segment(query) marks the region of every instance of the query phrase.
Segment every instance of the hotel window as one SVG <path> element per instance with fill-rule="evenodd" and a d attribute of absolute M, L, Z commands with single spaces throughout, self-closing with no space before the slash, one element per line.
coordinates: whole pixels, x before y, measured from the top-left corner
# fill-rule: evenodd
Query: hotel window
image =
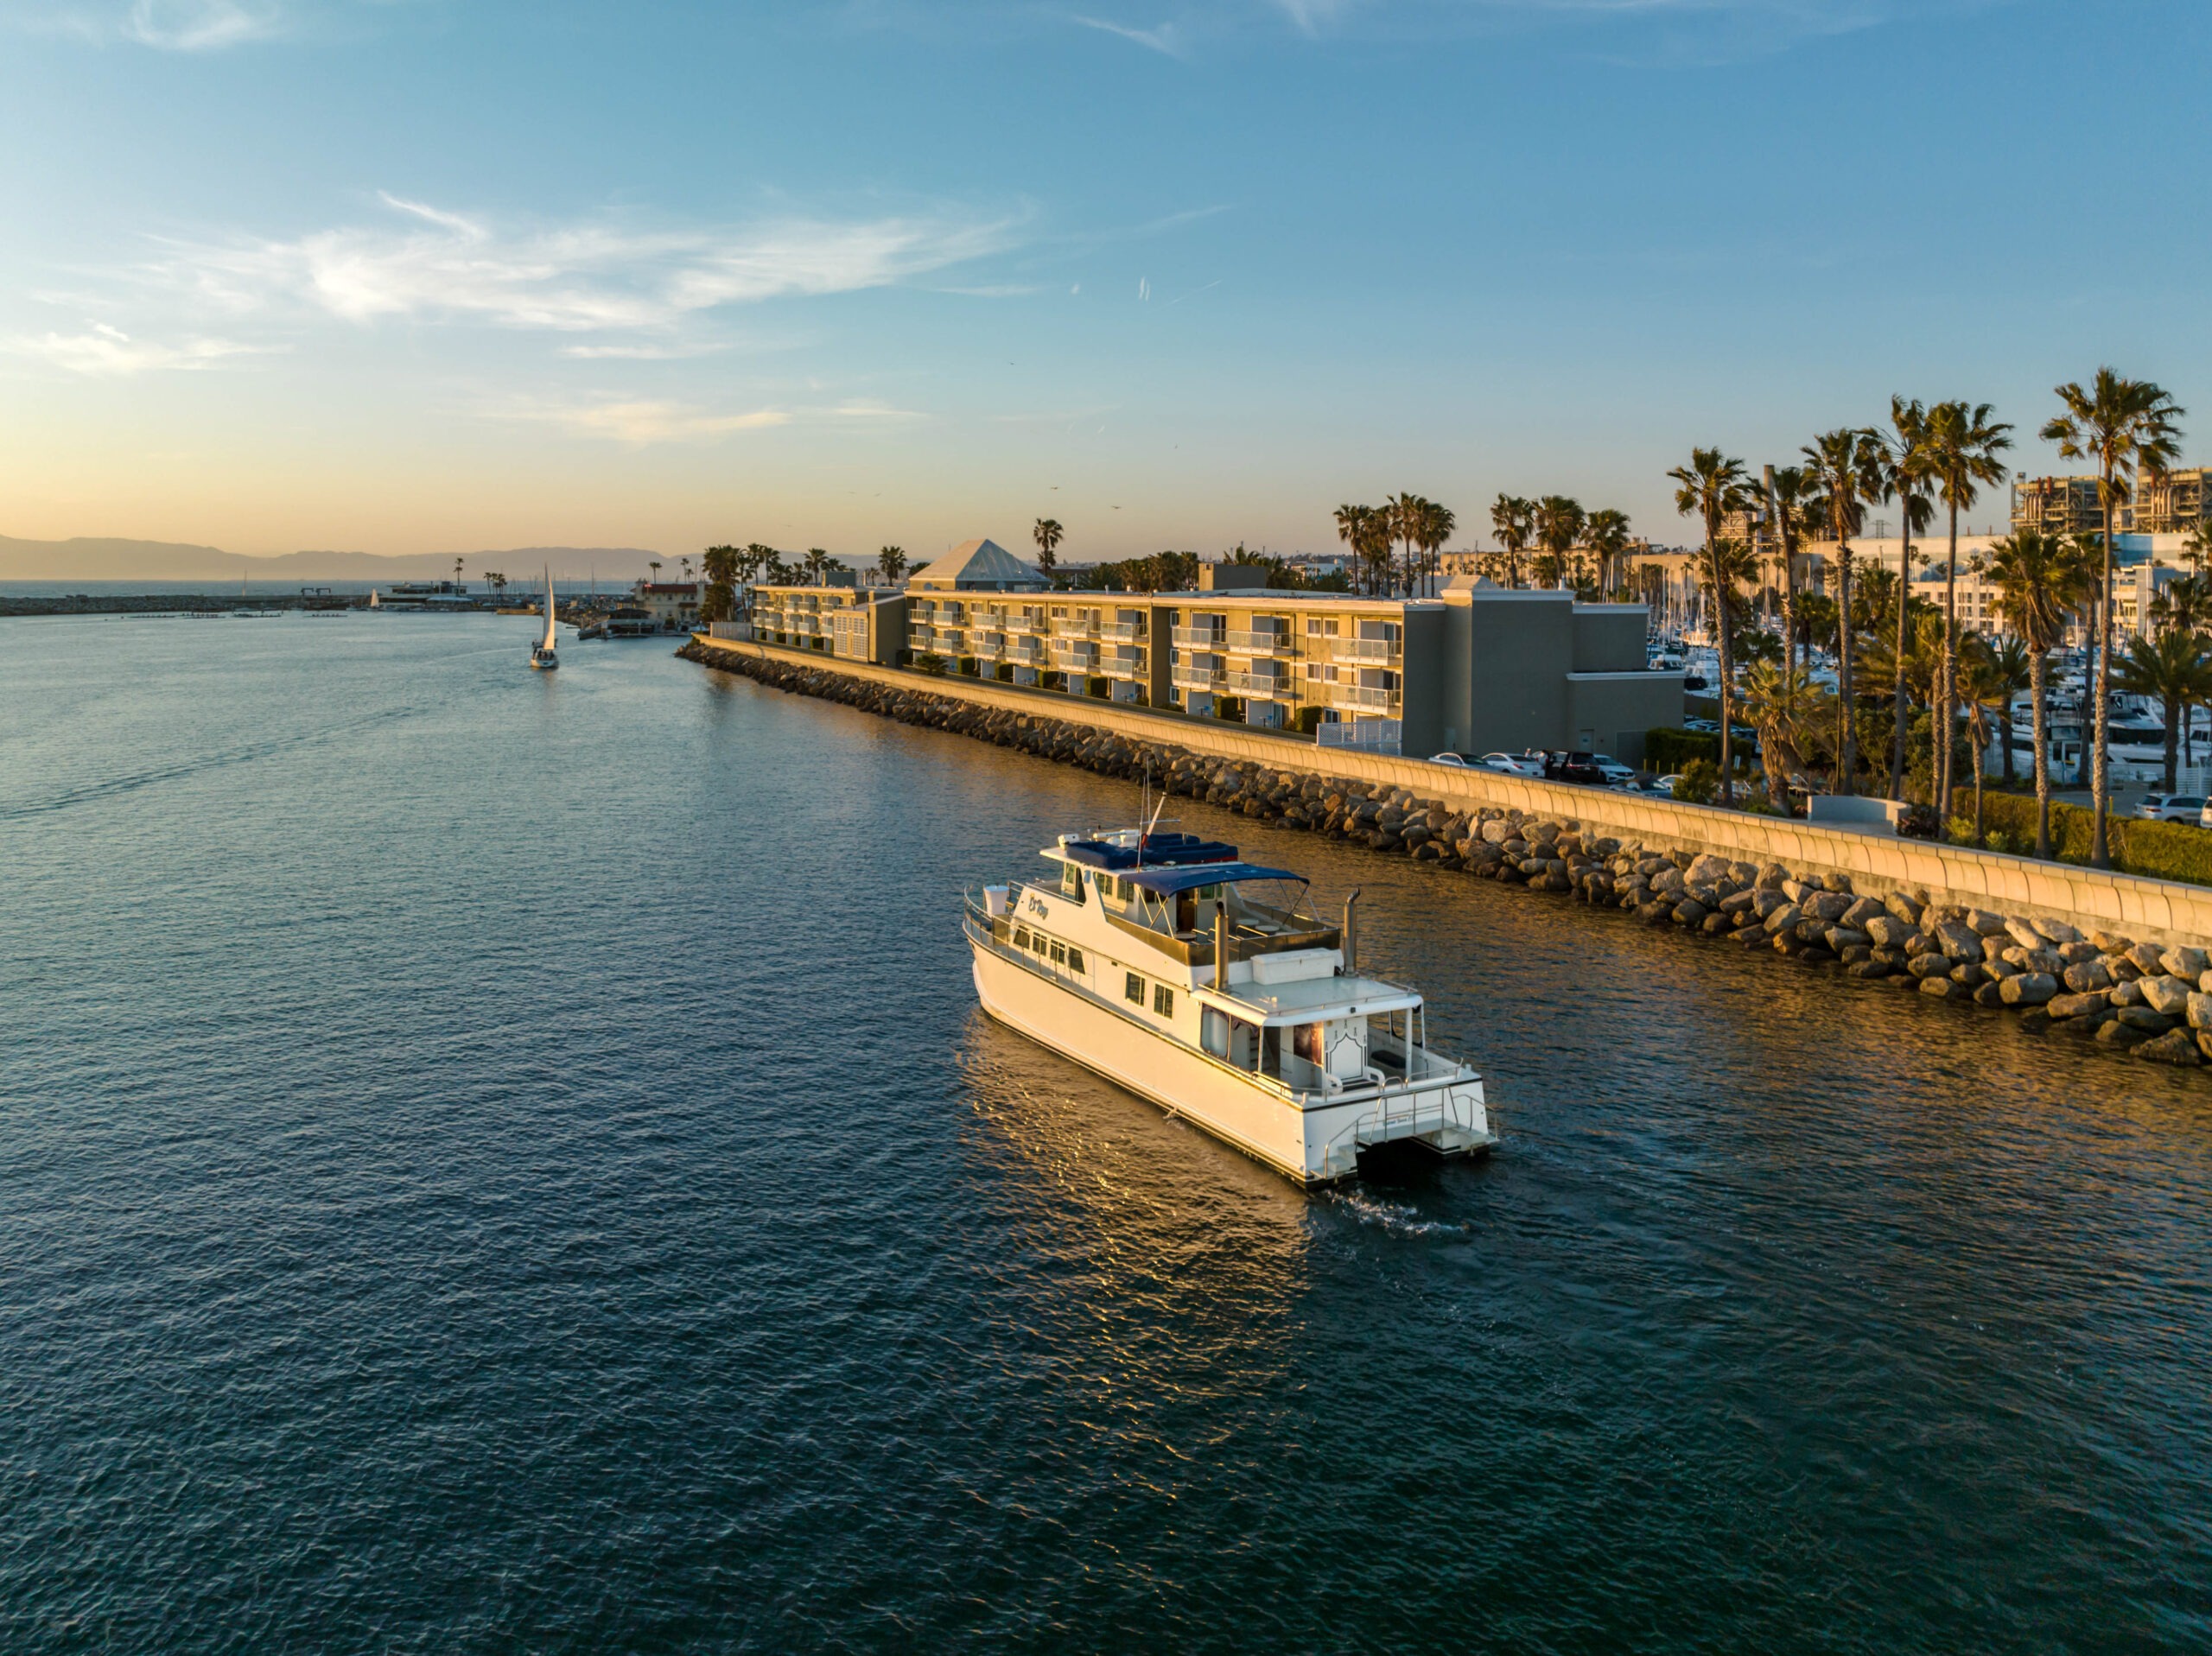
<path fill-rule="evenodd" d="M 1125 999 L 1141 1007 L 1145 999 L 1145 982 L 1136 973 L 1125 974 Z"/>
<path fill-rule="evenodd" d="M 1333 682 L 1338 680 L 1338 669 L 1335 665 L 1308 662 L 1305 666 L 1305 677 L 1310 682 Z"/>
<path fill-rule="evenodd" d="M 1153 1011 L 1160 1017 L 1172 1018 L 1173 1012 L 1173 993 L 1166 984 L 1154 984 L 1153 993 Z"/>
<path fill-rule="evenodd" d="M 1337 637 L 1340 629 L 1338 619 L 1310 617 L 1306 619 L 1306 632 L 1310 637 Z"/>

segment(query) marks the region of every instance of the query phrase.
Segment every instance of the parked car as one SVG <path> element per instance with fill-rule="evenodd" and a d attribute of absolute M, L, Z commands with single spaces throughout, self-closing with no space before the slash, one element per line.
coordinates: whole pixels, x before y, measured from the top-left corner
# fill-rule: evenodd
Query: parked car
<path fill-rule="evenodd" d="M 2207 803 L 2206 796 L 2176 794 L 2169 795 L 2153 793 L 2147 796 L 2137 809 L 2137 815 L 2143 819 L 2202 823 Z"/>
<path fill-rule="evenodd" d="M 1594 762 L 1594 755 L 1586 752 L 1548 752 L 1544 756 L 1541 774 L 1548 779 L 1577 784 L 1603 785 L 1608 779 L 1605 773 Z"/>
<path fill-rule="evenodd" d="M 1688 717 L 1682 721 L 1681 729 L 1691 732 L 1718 734 L 1719 727 L 1717 720 L 1698 717 Z"/>
<path fill-rule="evenodd" d="M 1591 756 L 1592 763 L 1605 774 L 1608 785 L 1619 786 L 1630 782 L 1637 773 L 1634 768 L 1624 765 L 1607 755 L 1594 754 Z"/>
<path fill-rule="evenodd" d="M 1658 777 L 1649 784 L 1649 791 L 1656 794 L 1671 797 L 1681 778 L 1681 773 L 1671 773 Z"/>
<path fill-rule="evenodd" d="M 1445 752 L 1431 755 L 1428 762 L 1460 768 L 1484 768 L 1484 760 L 1476 756 L 1455 752 Z"/>
<path fill-rule="evenodd" d="M 1510 774 L 1535 777 L 1543 776 L 1542 757 L 1539 754 L 1510 755 L 1502 752 L 1492 752 L 1482 756 L 1479 764 L 1484 767 Z"/>

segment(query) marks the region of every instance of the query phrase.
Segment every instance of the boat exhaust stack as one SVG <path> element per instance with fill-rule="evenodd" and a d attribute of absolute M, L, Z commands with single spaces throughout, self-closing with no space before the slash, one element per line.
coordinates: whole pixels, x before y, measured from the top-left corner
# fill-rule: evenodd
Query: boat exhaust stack
<path fill-rule="evenodd" d="M 1345 899 L 1341 938 L 1344 970 L 1348 974 L 1356 972 L 1357 965 L 1356 905 L 1360 895 L 1360 888 L 1356 888 Z"/>

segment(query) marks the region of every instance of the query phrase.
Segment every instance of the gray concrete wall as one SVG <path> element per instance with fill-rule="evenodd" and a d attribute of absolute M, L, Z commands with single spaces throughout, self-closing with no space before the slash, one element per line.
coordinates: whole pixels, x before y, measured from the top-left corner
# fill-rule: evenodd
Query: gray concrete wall
<path fill-rule="evenodd" d="M 1425 756 L 1446 747 L 1446 730 L 1455 724 L 1448 705 L 1446 668 L 1446 614 L 1441 606 L 1408 606 L 1404 618 L 1404 641 L 1402 693 L 1402 750 Z"/>
<path fill-rule="evenodd" d="M 1472 752 L 1565 746 L 1568 734 L 1565 663 L 1573 658 L 1572 601 L 1570 594 L 1514 592 L 1482 595 L 1474 601 L 1450 607 L 1466 615 L 1471 668 L 1467 681 L 1467 737 L 1463 748 Z"/>
<path fill-rule="evenodd" d="M 1640 671 L 1647 667 L 1648 610 L 1643 605 L 1576 605 L 1573 613 L 1573 671 L 1580 673 Z"/>
<path fill-rule="evenodd" d="M 1979 905 L 2009 914 L 2063 920 L 2086 930 L 2106 929 L 2158 943 L 2212 944 L 2212 889 L 1960 847 L 1696 806 L 1666 799 L 1432 765 L 1425 760 L 1319 749 L 1314 741 L 1161 711 L 1110 705 L 1019 686 L 927 677 L 903 669 L 833 662 L 810 652 L 699 638 L 707 650 L 765 658 L 1037 715 L 1065 719 L 1136 739 L 1324 776 L 1402 786 L 1460 809 L 1491 807 L 1572 820 L 1650 847 L 1714 852 L 1737 860 L 1779 862 L 1796 872 L 1847 874 L 1858 891 L 1926 890 L 1936 901 Z"/>
<path fill-rule="evenodd" d="M 1636 672 L 1573 674 L 1567 679 L 1570 736 L 1575 747 L 1591 744 L 1593 751 L 1605 752 L 1630 765 L 1643 766 L 1645 732 L 1655 726 L 1678 726 L 1683 715 L 1680 674 Z"/>

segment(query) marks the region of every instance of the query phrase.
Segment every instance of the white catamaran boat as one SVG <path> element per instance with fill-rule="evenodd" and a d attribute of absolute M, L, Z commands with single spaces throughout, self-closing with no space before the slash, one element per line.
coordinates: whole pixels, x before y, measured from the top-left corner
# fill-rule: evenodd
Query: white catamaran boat
<path fill-rule="evenodd" d="M 542 642 L 532 650 L 530 665 L 535 669 L 550 670 L 557 668 L 559 664 L 555 648 L 556 634 L 555 598 L 548 567 L 545 579 L 545 632 Z"/>
<path fill-rule="evenodd" d="M 1328 1183 L 1357 1174 L 1362 1156 L 1390 1146 L 1414 1146 L 1450 1158 L 1491 1147 L 1482 1079 L 1471 1068 L 1429 1050 L 1421 994 L 1357 973 L 1352 903 L 1339 929 L 1315 915 L 1300 876 L 1242 860 L 1236 847 L 1190 835 L 1130 829 L 1062 837 L 1041 854 L 1056 867 L 1046 881 L 985 885 L 968 893 L 965 922 L 979 999 L 991 1016 L 1164 1107 L 1304 1184 Z"/>

